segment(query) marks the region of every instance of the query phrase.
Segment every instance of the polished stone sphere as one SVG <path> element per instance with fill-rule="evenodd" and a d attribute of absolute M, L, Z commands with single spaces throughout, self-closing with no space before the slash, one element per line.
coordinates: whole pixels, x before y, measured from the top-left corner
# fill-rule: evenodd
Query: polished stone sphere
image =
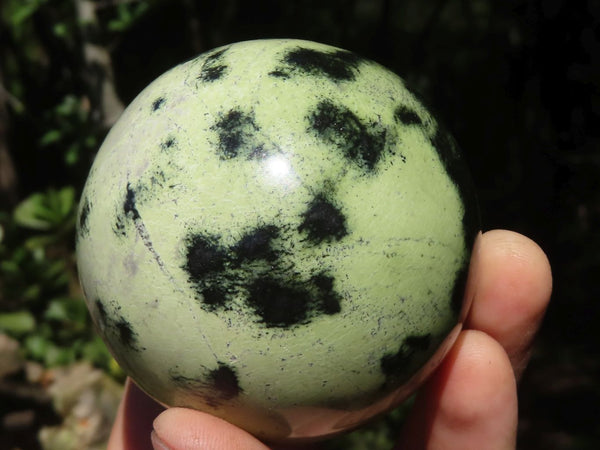
<path fill-rule="evenodd" d="M 111 130 L 96 157 L 80 201 L 76 244 L 80 279 L 95 326 L 119 364 L 144 391 L 164 405 L 195 408 L 226 419 L 265 440 L 280 441 L 322 438 L 357 426 L 395 406 L 411 394 L 438 365 L 455 338 L 468 307 L 463 298 L 472 245 L 479 228 L 477 208 L 467 170 L 454 141 L 399 77 L 380 65 L 347 51 L 309 41 L 274 39 L 236 43 L 207 52 L 166 72 L 138 95 Z"/>

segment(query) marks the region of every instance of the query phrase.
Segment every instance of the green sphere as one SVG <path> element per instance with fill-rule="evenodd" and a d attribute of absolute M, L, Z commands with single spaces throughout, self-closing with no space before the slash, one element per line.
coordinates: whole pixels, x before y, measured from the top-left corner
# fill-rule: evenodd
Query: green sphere
<path fill-rule="evenodd" d="M 111 130 L 96 157 L 83 192 L 78 216 L 77 253 L 80 279 L 94 324 L 120 365 L 144 391 L 164 405 L 194 408 L 222 417 L 265 440 L 317 439 L 352 428 L 397 405 L 415 390 L 437 366 L 460 329 L 468 305 L 462 302 L 472 245 L 479 228 L 478 213 L 467 170 L 454 142 L 400 78 L 380 65 L 342 49 L 308 41 L 275 39 L 236 43 L 207 52 L 166 72 L 138 95 Z"/>

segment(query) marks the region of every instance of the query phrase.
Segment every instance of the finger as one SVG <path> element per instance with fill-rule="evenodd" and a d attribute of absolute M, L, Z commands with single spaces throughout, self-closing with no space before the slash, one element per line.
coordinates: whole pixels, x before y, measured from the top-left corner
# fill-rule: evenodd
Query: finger
<path fill-rule="evenodd" d="M 129 378 L 125 385 L 125 389 L 112 430 L 107 449 L 110 450 L 146 450 L 151 448 L 150 436 L 152 429 L 152 424 L 154 420 L 165 408 L 143 393 Z"/>
<path fill-rule="evenodd" d="M 519 378 L 528 362 L 534 337 L 539 328 L 550 298 L 552 287 L 552 275 L 547 257 L 537 244 L 523 235 L 505 230 L 495 230 L 483 234 L 475 248 L 472 263 L 474 267 L 467 291 L 473 293 L 473 302 L 465 324 L 465 328 L 480 330 L 488 334 L 502 345 L 510 358 L 515 374 Z"/>
<path fill-rule="evenodd" d="M 267 450 L 268 448 L 250 434 L 231 424 L 221 419 L 202 412 L 181 408 L 170 408 L 157 417 L 154 423 L 153 443 L 155 449 L 186 450 L 218 450 L 224 449 L 237 450 Z"/>
<path fill-rule="evenodd" d="M 404 427 L 400 449 L 473 449 L 506 450 L 515 448 L 517 424 L 517 397 L 516 384 L 510 360 L 502 347 L 492 338 L 480 331 L 468 330 L 462 332 L 439 368 L 427 382 L 419 394 L 409 418 Z"/>

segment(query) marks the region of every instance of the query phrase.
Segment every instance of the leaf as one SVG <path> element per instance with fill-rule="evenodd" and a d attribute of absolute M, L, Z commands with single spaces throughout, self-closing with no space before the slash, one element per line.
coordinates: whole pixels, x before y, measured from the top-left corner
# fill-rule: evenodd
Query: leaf
<path fill-rule="evenodd" d="M 143 1 L 134 6 L 124 3 L 119 4 L 117 10 L 118 17 L 108 22 L 108 28 L 110 31 L 123 32 L 132 26 L 138 18 L 139 19 L 148 9 L 149 5 Z"/>
<path fill-rule="evenodd" d="M 74 212 L 75 202 L 75 189 L 71 186 L 67 186 L 59 190 L 50 189 L 45 193 L 34 193 L 17 205 L 14 211 L 13 216 L 16 223 L 20 226 L 40 231 L 47 231 L 57 227 L 66 222 Z"/>
<path fill-rule="evenodd" d="M 42 146 L 47 146 L 54 143 L 59 141 L 61 139 L 62 135 L 63 134 L 61 130 L 57 129 L 53 129 L 47 132 L 40 138 L 39 143 Z"/>
<path fill-rule="evenodd" d="M 14 219 L 17 224 L 23 227 L 32 229 L 45 231 L 52 228 L 52 224 L 48 219 L 44 217 L 44 195 L 40 193 L 34 193 L 17 205 L 14 211 Z"/>
<path fill-rule="evenodd" d="M 44 234 L 42 235 L 34 236 L 26 240 L 24 244 L 25 248 L 31 250 L 42 249 L 55 242 L 57 237 L 52 234 Z"/>
<path fill-rule="evenodd" d="M 0 270 L 6 274 L 7 275 L 16 275 L 20 272 L 20 268 L 17 262 L 13 261 L 1 261 L 0 264 Z"/>
<path fill-rule="evenodd" d="M 26 287 L 24 291 L 23 292 L 23 297 L 28 300 L 30 301 L 35 300 L 39 298 L 42 290 L 40 285 L 36 283 L 35 283 Z"/>
<path fill-rule="evenodd" d="M 36 334 L 28 336 L 25 340 L 24 345 L 26 351 L 31 358 L 39 361 L 43 361 L 48 348 L 50 343 L 46 338 L 40 335 Z"/>
<path fill-rule="evenodd" d="M 57 298 L 50 301 L 46 310 L 44 313 L 44 317 L 46 320 L 50 320 L 66 322 L 72 322 L 78 325 L 84 325 L 87 317 L 87 309 L 85 304 L 81 299 L 67 298 Z"/>
<path fill-rule="evenodd" d="M 63 22 L 59 22 L 53 25 L 53 32 L 55 36 L 63 38 L 67 36 L 69 31 L 67 24 Z"/>
<path fill-rule="evenodd" d="M 93 340 L 85 343 L 82 350 L 82 354 L 83 358 L 93 364 L 93 365 L 107 369 L 109 369 L 111 363 L 112 357 L 106 346 L 99 336 L 95 336 Z"/>
<path fill-rule="evenodd" d="M 0 314 L 0 329 L 8 334 L 15 336 L 21 336 L 27 334 L 35 329 L 36 323 L 34 316 L 28 311 L 17 311 Z"/>
<path fill-rule="evenodd" d="M 67 306 L 63 299 L 56 299 L 49 302 L 48 306 L 44 313 L 44 317 L 46 320 L 63 321 L 69 320 L 69 315 Z"/>
<path fill-rule="evenodd" d="M 65 164 L 68 166 L 74 166 L 79 160 L 79 146 L 75 144 L 74 144 L 70 146 L 69 146 L 67 150 L 65 151 L 64 158 Z"/>
<path fill-rule="evenodd" d="M 74 347 L 63 347 L 55 345 L 51 341 L 46 349 L 44 357 L 44 362 L 47 367 L 57 366 L 70 364 L 75 361 L 76 357 L 76 353 Z"/>
<path fill-rule="evenodd" d="M 13 11 L 10 17 L 13 26 L 19 26 L 35 13 L 44 2 L 44 0 L 29 0 L 21 2 L 17 8 Z"/>
<path fill-rule="evenodd" d="M 60 116 L 67 117 L 73 114 L 77 113 L 80 107 L 80 103 L 78 99 L 75 95 L 69 94 L 64 97 L 61 103 L 56 106 L 54 110 L 56 114 Z"/>
<path fill-rule="evenodd" d="M 68 186 L 61 189 L 58 193 L 58 197 L 60 201 L 59 205 L 61 216 L 62 218 L 66 218 L 73 209 L 75 205 L 75 190 L 72 186 Z"/>

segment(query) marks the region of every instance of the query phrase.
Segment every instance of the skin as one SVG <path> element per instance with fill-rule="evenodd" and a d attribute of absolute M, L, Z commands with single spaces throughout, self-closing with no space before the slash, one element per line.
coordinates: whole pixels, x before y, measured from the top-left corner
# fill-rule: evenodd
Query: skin
<path fill-rule="evenodd" d="M 449 448 L 503 450 L 516 448 L 518 403 L 517 384 L 529 360 L 533 343 L 548 304 L 552 288 L 552 275 L 547 257 L 536 243 L 521 234 L 503 230 L 493 230 L 480 235 L 473 253 L 466 295 L 473 302 L 463 330 L 442 364 L 421 389 L 410 417 L 400 434 L 397 449 L 442 449 Z M 184 450 L 201 449 L 262 450 L 282 447 L 269 447 L 244 431 L 220 419 L 201 412 L 180 408 L 165 410 L 145 395 L 133 383 L 128 382 L 108 446 L 109 450 L 163 449 Z"/>

